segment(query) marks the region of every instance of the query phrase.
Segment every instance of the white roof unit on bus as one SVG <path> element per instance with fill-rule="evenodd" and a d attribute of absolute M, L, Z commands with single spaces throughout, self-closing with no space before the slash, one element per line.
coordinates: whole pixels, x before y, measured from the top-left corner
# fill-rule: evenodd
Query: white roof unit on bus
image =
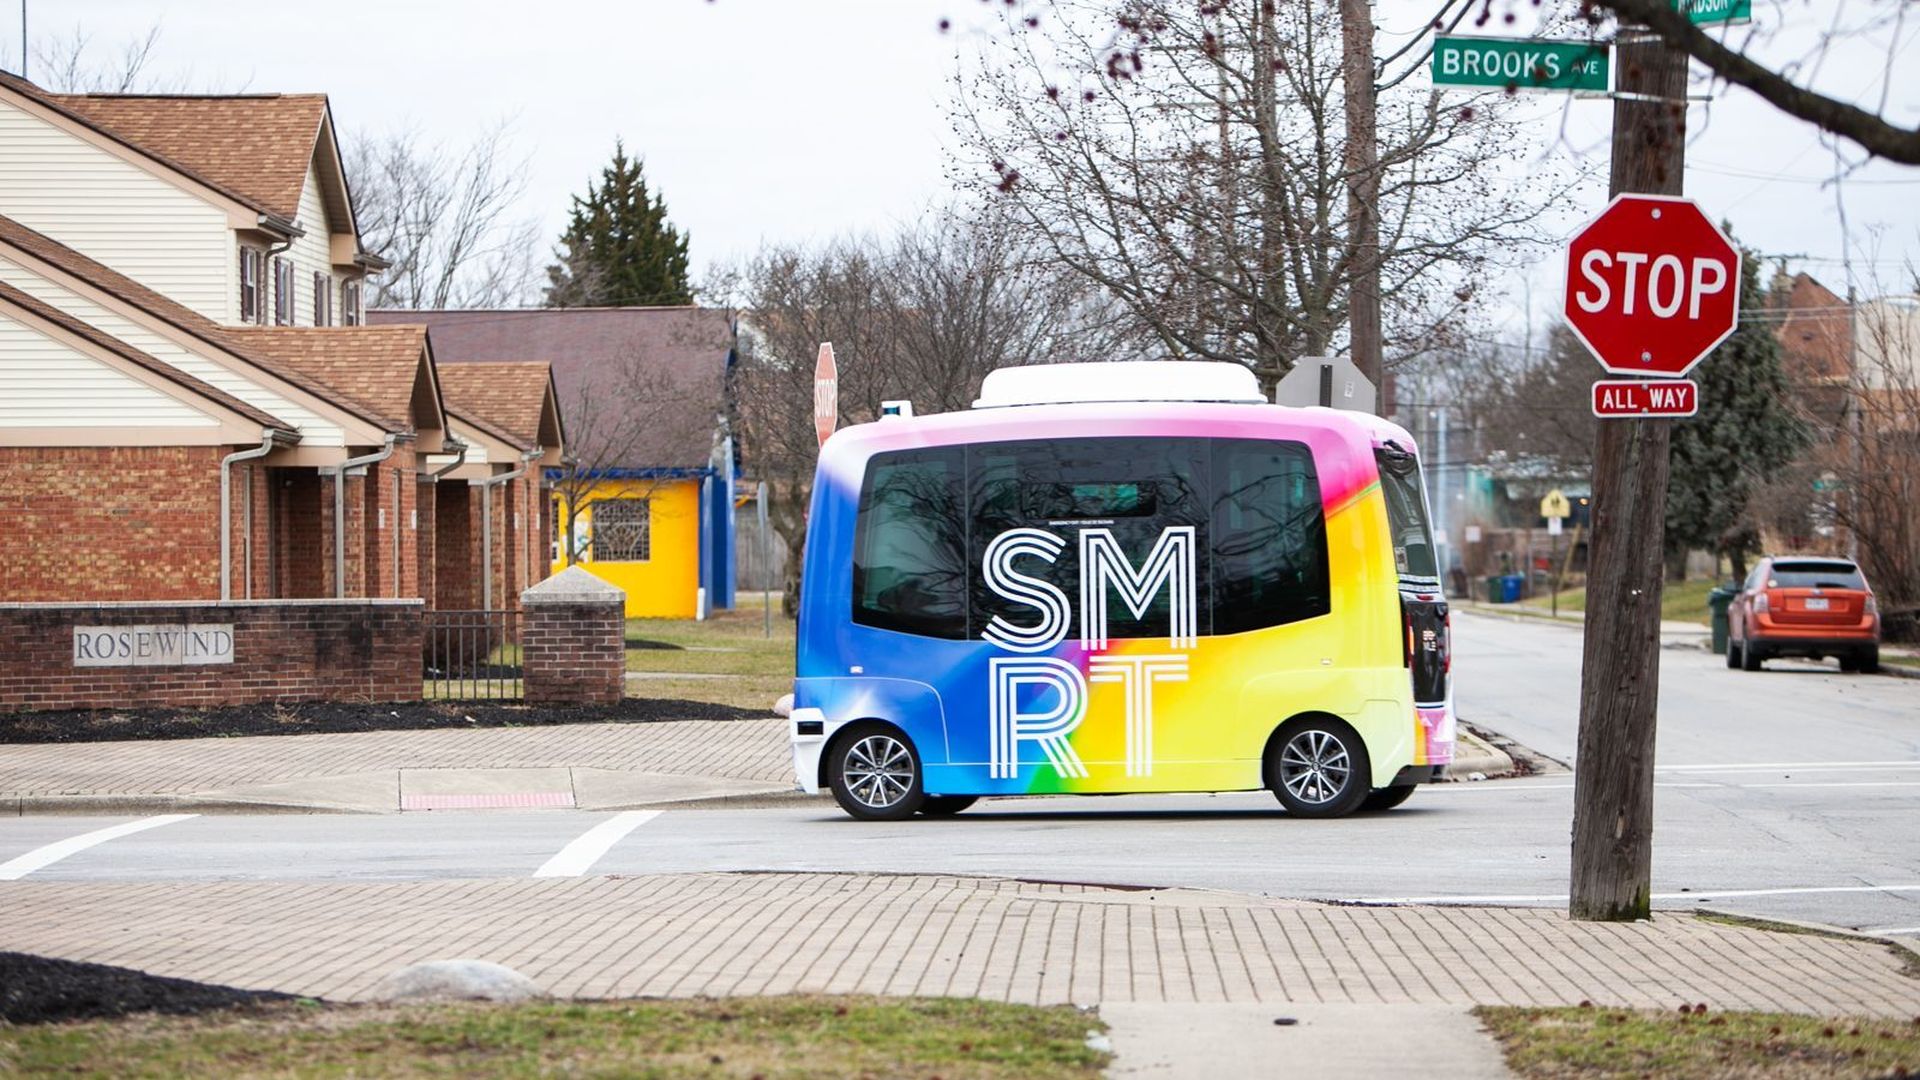
<path fill-rule="evenodd" d="M 985 377 L 975 408 L 1071 403 L 1139 402 L 1193 402 L 1266 403 L 1253 371 L 1237 363 L 1202 361 L 1126 361 L 1021 366 L 996 369 Z"/>

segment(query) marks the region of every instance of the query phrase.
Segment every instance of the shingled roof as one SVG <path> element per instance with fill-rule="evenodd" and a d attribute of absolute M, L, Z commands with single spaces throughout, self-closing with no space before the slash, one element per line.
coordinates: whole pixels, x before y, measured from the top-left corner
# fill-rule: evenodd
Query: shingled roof
<path fill-rule="evenodd" d="M 140 350 L 112 337 L 7 283 L 0 281 L 0 302 L 12 305 L 92 344 L 174 383 L 255 423 L 292 433 L 296 430 L 294 426 Z"/>
<path fill-rule="evenodd" d="M 246 340 L 237 340 L 229 329 L 70 248 L 0 214 L 0 247 L 10 247 L 44 262 L 207 343 L 228 352 L 293 385 L 390 430 L 397 430 L 382 417 L 347 397 L 304 367 L 283 363 L 272 353 L 256 349 Z"/>
<path fill-rule="evenodd" d="M 524 450 L 543 445 L 554 446 L 562 433 L 551 429 L 557 427 L 557 401 L 552 425 L 547 423 L 553 383 L 550 365 L 546 362 L 502 361 L 481 364 L 444 364 L 437 369 L 448 410 L 493 431 Z"/>
<path fill-rule="evenodd" d="M 317 94 L 256 94 L 205 96 L 165 95 L 48 94 L 48 98 L 123 139 L 154 152 L 286 219 L 298 218 L 301 193 L 327 111 L 327 97 Z"/>
<path fill-rule="evenodd" d="M 607 457 L 595 443 L 614 429 L 640 427 L 639 436 L 612 466 L 640 469 L 705 467 L 710 461 L 716 417 L 726 411 L 726 371 L 735 338 L 730 311 L 689 307 L 475 310 L 377 310 L 368 313 L 370 324 L 422 323 L 431 327 L 435 358 L 443 374 L 461 364 L 516 362 L 534 358 L 550 361 L 562 411 L 568 418 L 569 454 L 587 462 Z"/>
<path fill-rule="evenodd" d="M 413 430 L 415 406 L 423 404 L 419 381 L 428 347 L 427 328 L 418 325 L 378 327 L 246 327 L 226 329 L 226 335 L 247 350 L 305 374 L 393 431 Z M 424 391 L 430 399 L 429 412 L 439 422 L 445 409 L 436 383 Z M 431 365 L 427 364 L 428 380 L 432 380 Z"/>

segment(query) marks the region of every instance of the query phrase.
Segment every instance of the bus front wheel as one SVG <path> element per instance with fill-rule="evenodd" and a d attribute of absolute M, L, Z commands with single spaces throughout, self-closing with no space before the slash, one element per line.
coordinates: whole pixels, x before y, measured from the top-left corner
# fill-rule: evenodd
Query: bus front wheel
<path fill-rule="evenodd" d="M 920 760 L 909 739 L 890 725 L 870 721 L 853 725 L 835 741 L 828 762 L 828 784 L 839 806 L 856 820 L 895 821 L 911 817 L 926 802 Z"/>
<path fill-rule="evenodd" d="M 1339 721 L 1318 718 L 1300 721 L 1284 727 L 1268 748 L 1266 776 L 1269 787 L 1288 812 L 1302 817 L 1325 818 L 1340 817 L 1352 813 L 1367 799 L 1371 788 L 1371 767 L 1364 743 L 1353 729 Z"/>

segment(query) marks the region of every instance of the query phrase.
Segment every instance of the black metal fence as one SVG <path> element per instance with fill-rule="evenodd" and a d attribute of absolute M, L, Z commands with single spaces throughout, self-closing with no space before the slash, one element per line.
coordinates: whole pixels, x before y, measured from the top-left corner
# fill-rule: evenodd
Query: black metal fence
<path fill-rule="evenodd" d="M 424 648 L 424 697 L 429 700 L 473 701 L 520 701 L 523 696 L 520 613 L 506 610 L 437 610 L 427 612 Z"/>

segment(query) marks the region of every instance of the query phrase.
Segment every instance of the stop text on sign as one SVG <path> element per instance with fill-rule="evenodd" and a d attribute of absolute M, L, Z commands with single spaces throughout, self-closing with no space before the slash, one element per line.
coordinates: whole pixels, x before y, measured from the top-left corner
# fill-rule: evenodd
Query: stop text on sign
<path fill-rule="evenodd" d="M 1573 300 L 1584 311 L 1598 314 L 1615 305 L 1615 290 L 1618 286 L 1618 313 L 1623 316 L 1633 316 L 1644 301 L 1645 310 L 1660 319 L 1674 318 L 1685 305 L 1688 320 L 1700 319 L 1703 298 L 1725 291 L 1729 285 L 1729 268 L 1725 260 L 1711 256 L 1695 256 L 1687 260 L 1672 254 L 1651 255 L 1647 252 L 1590 250 L 1580 255 L 1579 270 L 1584 281 L 1575 285 Z"/>
<path fill-rule="evenodd" d="M 1595 417 L 1606 418 L 1690 417 L 1697 414 L 1699 404 L 1698 387 L 1693 380 L 1602 380 L 1593 385 L 1592 409 Z"/>
<path fill-rule="evenodd" d="M 1609 87 L 1609 50 L 1604 43 L 1542 41 L 1527 39 L 1442 36 L 1436 39 L 1430 73 L 1435 84 L 1540 89 L 1606 91 Z"/>

